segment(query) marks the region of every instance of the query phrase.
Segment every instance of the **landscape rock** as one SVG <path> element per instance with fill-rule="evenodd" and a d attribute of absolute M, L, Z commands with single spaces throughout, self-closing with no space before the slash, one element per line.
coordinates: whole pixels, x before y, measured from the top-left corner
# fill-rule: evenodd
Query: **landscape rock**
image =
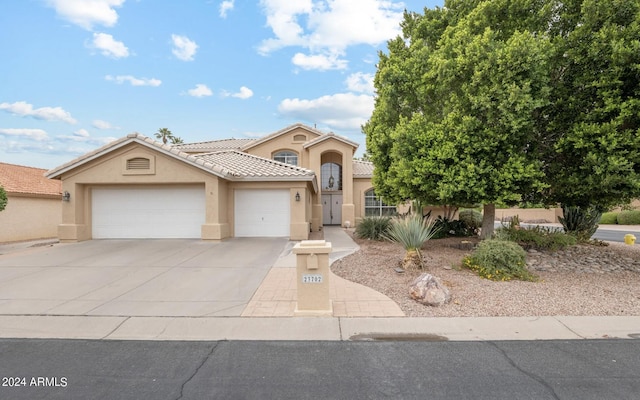
<path fill-rule="evenodd" d="M 410 294 L 411 298 L 423 304 L 431 306 L 440 306 L 449 302 L 451 298 L 450 292 L 439 280 L 439 279 L 432 275 L 427 273 L 423 273 L 414 280 L 410 286 Z"/>

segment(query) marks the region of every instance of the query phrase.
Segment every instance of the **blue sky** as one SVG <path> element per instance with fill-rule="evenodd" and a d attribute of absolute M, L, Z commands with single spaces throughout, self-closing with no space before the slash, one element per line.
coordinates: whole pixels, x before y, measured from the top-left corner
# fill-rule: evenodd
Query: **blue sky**
<path fill-rule="evenodd" d="M 365 150 L 365 138 L 360 129 L 373 109 L 373 79 L 378 50 L 386 50 L 386 41 L 398 34 L 403 9 L 422 12 L 423 8 L 443 5 L 443 0 L 414 1 L 350 0 L 209 0 L 20 0 L 0 2 L 0 54 L 3 60 L 0 64 L 0 161 L 43 168 L 52 168 L 131 132 L 152 136 L 159 128 L 167 128 L 188 142 L 230 138 L 259 137 L 298 122 L 346 136 L 360 144 L 359 155 Z"/>

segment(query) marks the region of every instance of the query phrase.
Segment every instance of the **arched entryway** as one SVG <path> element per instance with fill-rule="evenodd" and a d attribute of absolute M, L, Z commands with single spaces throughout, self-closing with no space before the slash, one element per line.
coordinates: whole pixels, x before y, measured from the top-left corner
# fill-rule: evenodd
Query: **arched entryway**
<path fill-rule="evenodd" d="M 342 154 L 335 152 L 328 152 L 322 155 L 321 163 L 321 186 L 323 213 L 323 225 L 340 225 L 342 222 L 342 210 L 343 198 L 342 189 L 343 181 Z"/>

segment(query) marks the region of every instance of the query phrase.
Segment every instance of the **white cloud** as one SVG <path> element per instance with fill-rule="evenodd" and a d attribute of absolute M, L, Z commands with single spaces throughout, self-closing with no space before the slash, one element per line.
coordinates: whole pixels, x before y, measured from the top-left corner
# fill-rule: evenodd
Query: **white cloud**
<path fill-rule="evenodd" d="M 106 75 L 105 80 L 111 81 L 115 82 L 119 84 L 123 84 L 125 82 L 129 82 L 133 86 L 151 86 L 156 87 L 161 85 L 162 81 L 158 79 L 152 78 L 151 79 L 147 78 L 137 78 L 130 75 L 120 75 L 116 76 Z"/>
<path fill-rule="evenodd" d="M 226 18 L 229 11 L 233 10 L 234 6 L 235 0 L 226 0 L 221 2 L 219 9 L 219 16 L 222 18 Z"/>
<path fill-rule="evenodd" d="M 282 115 L 295 119 L 302 119 L 308 121 L 321 123 L 336 129 L 353 130 L 359 130 L 361 126 L 369 119 L 374 107 L 374 100 L 373 96 L 363 94 L 359 95 L 351 93 L 343 93 L 339 94 L 323 96 L 319 98 L 310 100 L 298 99 L 284 99 L 277 108 Z"/>
<path fill-rule="evenodd" d="M 244 86 L 242 86 L 238 92 L 234 93 L 224 90 L 221 93 L 222 97 L 233 97 L 243 99 L 247 99 L 253 97 L 253 93 L 254 94 L 252 90 Z"/>
<path fill-rule="evenodd" d="M 172 53 L 179 59 L 183 61 L 193 61 L 198 45 L 187 37 L 186 36 L 171 34 L 172 42 L 174 46 Z"/>
<path fill-rule="evenodd" d="M 323 54 L 307 55 L 300 53 L 296 53 L 292 59 L 293 64 L 307 70 L 327 70 L 346 69 L 348 65 L 347 60 L 339 59 L 339 54 L 333 54 L 325 55 Z"/>
<path fill-rule="evenodd" d="M 85 129 L 80 129 L 74 132 L 74 134 L 75 136 L 83 138 L 86 138 L 90 136 L 89 132 Z"/>
<path fill-rule="evenodd" d="M 307 59 L 320 55 L 328 59 L 326 55 L 343 55 L 349 46 L 362 44 L 377 45 L 397 36 L 400 32 L 399 24 L 403 15 L 404 3 L 386 0 L 300 0 L 295 2 L 287 0 L 261 0 L 261 5 L 267 19 L 267 26 L 272 29 L 274 36 L 262 42 L 258 49 L 261 54 L 266 54 L 285 47 L 294 46 L 308 49 Z M 315 63 L 322 69 L 327 69 L 325 63 Z M 298 62 L 307 60 L 298 56 Z M 306 63 L 307 67 L 312 67 L 314 63 Z"/>
<path fill-rule="evenodd" d="M 114 39 L 112 35 L 103 33 L 93 33 L 93 40 L 91 46 L 93 48 L 100 50 L 101 54 L 108 57 L 117 58 L 123 58 L 129 56 L 129 51 L 123 42 L 118 41 Z"/>
<path fill-rule="evenodd" d="M 109 122 L 101 120 L 95 119 L 97 120 L 92 121 L 92 126 L 96 128 L 101 130 L 118 129 L 118 128 L 110 124 Z"/>
<path fill-rule="evenodd" d="M 211 96 L 213 93 L 211 89 L 209 88 L 204 84 L 196 84 L 196 87 L 187 91 L 188 95 L 195 97 L 200 97 Z"/>
<path fill-rule="evenodd" d="M 51 121 L 62 121 L 70 124 L 74 124 L 78 122 L 71 116 L 71 114 L 60 107 L 45 107 L 34 109 L 32 105 L 23 101 L 11 103 L 0 103 L 0 110 L 4 110 L 15 115 L 24 116 L 30 116 L 37 119 Z"/>
<path fill-rule="evenodd" d="M 48 0 L 47 2 L 53 7 L 58 15 L 64 19 L 87 30 L 91 30 L 94 25 L 101 25 L 109 27 L 114 26 L 118 19 L 118 15 L 114 8 L 122 6 L 125 0 Z"/>
<path fill-rule="evenodd" d="M 10 128 L 0 128 L 0 135 L 8 136 L 12 136 L 26 138 L 38 141 L 44 141 L 48 139 L 48 135 L 44 130 L 38 129 L 32 129 L 16 128 L 18 129 Z"/>
<path fill-rule="evenodd" d="M 374 75 L 370 73 L 357 72 L 352 74 L 348 76 L 345 82 L 349 90 L 354 92 L 358 92 L 372 94 L 374 93 Z"/>

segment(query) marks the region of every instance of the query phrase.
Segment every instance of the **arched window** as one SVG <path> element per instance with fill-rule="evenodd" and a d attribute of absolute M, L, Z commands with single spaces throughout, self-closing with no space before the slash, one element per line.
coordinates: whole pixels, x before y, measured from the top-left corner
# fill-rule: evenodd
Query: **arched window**
<path fill-rule="evenodd" d="M 391 206 L 384 203 L 382 199 L 376 196 L 374 189 L 371 189 L 365 192 L 365 216 L 390 216 L 395 215 L 397 211 L 395 206 Z"/>
<path fill-rule="evenodd" d="M 322 191 L 342 191 L 342 167 L 338 164 L 329 162 L 321 165 L 321 171 Z"/>
<path fill-rule="evenodd" d="M 276 153 L 275 152 L 273 159 L 276 161 L 296 166 L 298 165 L 298 155 L 295 153 L 291 151 L 281 151 Z"/>

